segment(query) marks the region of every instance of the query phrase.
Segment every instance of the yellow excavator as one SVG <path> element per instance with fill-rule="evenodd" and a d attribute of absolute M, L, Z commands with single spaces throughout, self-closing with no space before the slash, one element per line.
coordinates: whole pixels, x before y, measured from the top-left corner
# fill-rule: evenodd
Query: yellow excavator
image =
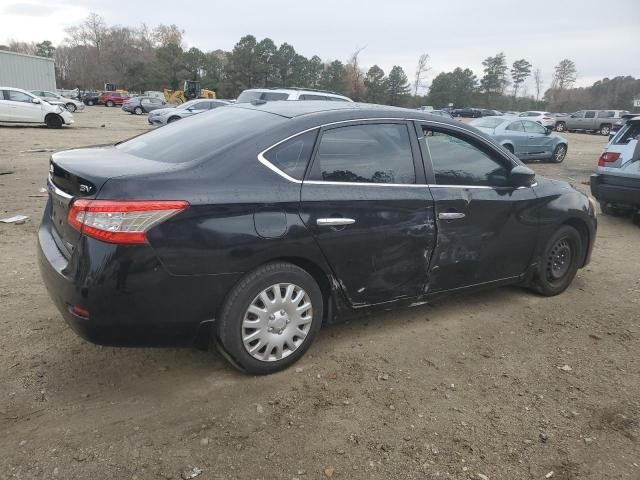
<path fill-rule="evenodd" d="M 183 90 L 176 90 L 164 89 L 163 92 L 166 102 L 171 104 L 178 105 L 190 100 L 200 98 L 213 99 L 217 98 L 215 92 L 211 90 L 200 88 L 200 81 L 185 80 Z"/>

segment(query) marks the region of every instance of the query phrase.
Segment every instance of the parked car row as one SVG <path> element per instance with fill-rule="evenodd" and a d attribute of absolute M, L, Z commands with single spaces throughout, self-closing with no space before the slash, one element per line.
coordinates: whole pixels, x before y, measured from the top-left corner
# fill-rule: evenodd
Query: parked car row
<path fill-rule="evenodd" d="M 77 100 L 65 97 L 57 93 L 49 91 L 36 90 L 32 90 L 31 93 L 36 96 L 47 101 L 49 103 L 53 105 L 61 105 L 65 107 L 69 112 L 73 113 L 77 111 L 82 111 L 85 107 L 84 103 Z"/>

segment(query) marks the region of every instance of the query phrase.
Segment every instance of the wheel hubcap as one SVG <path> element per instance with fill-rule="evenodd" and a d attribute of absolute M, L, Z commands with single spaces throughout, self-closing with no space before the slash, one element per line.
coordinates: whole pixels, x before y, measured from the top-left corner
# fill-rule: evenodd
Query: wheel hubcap
<path fill-rule="evenodd" d="M 261 361 L 270 362 L 277 361 L 287 357 L 300 347 L 308 334 L 313 320 L 313 310 L 310 298 L 302 288 L 294 284 L 286 283 L 279 283 L 266 288 L 255 297 L 245 312 L 242 324 L 242 341 L 247 352 L 253 357 Z"/>
<path fill-rule="evenodd" d="M 558 280 L 564 277 L 569 270 L 572 258 L 572 253 L 571 246 L 567 239 L 562 239 L 555 244 L 551 251 L 547 260 L 547 273 L 549 278 L 553 280 Z"/>
<path fill-rule="evenodd" d="M 566 151 L 564 147 L 559 147 L 556 153 L 556 159 L 559 160 L 563 159 L 566 153 Z"/>

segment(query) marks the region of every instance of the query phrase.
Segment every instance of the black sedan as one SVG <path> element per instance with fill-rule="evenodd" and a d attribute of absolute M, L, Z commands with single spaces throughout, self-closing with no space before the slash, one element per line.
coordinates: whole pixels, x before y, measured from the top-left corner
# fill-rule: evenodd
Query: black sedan
<path fill-rule="evenodd" d="M 338 102 L 260 102 L 215 109 L 112 146 L 77 149 L 53 154 L 50 161 L 49 198 L 39 231 L 39 256 L 42 275 L 50 295 L 69 325 L 81 336 L 95 343 L 113 345 L 174 345 L 209 339 L 236 365 L 252 373 L 268 373 L 290 366 L 308 349 L 323 323 L 370 307 L 411 305 L 448 292 L 510 284 L 529 287 L 543 295 L 557 295 L 569 286 L 578 270 L 589 262 L 597 228 L 593 201 L 566 183 L 538 177 L 494 141 L 469 125 L 413 110 Z"/>

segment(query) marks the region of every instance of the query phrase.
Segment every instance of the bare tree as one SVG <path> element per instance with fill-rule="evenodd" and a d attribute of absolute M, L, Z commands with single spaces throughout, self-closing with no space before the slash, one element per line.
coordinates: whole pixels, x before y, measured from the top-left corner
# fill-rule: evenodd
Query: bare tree
<path fill-rule="evenodd" d="M 160 24 L 153 31 L 156 47 L 163 47 L 169 44 L 174 44 L 184 48 L 183 38 L 184 30 L 182 30 L 175 24 L 168 25 Z"/>
<path fill-rule="evenodd" d="M 563 59 L 555 68 L 554 78 L 553 79 L 552 88 L 556 88 L 560 90 L 564 90 L 572 87 L 576 80 L 577 75 L 575 63 L 569 59 Z"/>
<path fill-rule="evenodd" d="M 92 12 L 81 24 L 66 29 L 68 43 L 72 46 L 91 46 L 95 48 L 98 57 L 100 56 L 103 46 L 105 37 L 107 33 L 106 23 L 102 17 L 96 13 Z"/>
<path fill-rule="evenodd" d="M 363 100 L 365 87 L 364 84 L 364 74 L 359 65 L 359 55 L 367 46 L 356 48 L 356 49 L 349 58 L 345 67 L 345 71 L 347 90 L 345 93 L 355 101 L 359 101 Z"/>
<path fill-rule="evenodd" d="M 536 91 L 536 101 L 539 101 L 540 95 L 542 88 L 543 82 L 542 77 L 542 73 L 540 69 L 541 68 L 536 68 L 533 73 L 533 75 Z"/>
<path fill-rule="evenodd" d="M 8 50 L 13 52 L 34 55 L 36 54 L 37 48 L 35 42 L 28 42 L 18 41 L 14 39 L 10 39 L 8 43 Z"/>
<path fill-rule="evenodd" d="M 417 96 L 419 90 L 423 85 L 423 81 L 426 75 L 431 69 L 431 68 L 428 64 L 430 58 L 429 54 L 424 53 L 419 56 L 417 67 L 415 72 L 414 91 L 414 96 Z"/>

